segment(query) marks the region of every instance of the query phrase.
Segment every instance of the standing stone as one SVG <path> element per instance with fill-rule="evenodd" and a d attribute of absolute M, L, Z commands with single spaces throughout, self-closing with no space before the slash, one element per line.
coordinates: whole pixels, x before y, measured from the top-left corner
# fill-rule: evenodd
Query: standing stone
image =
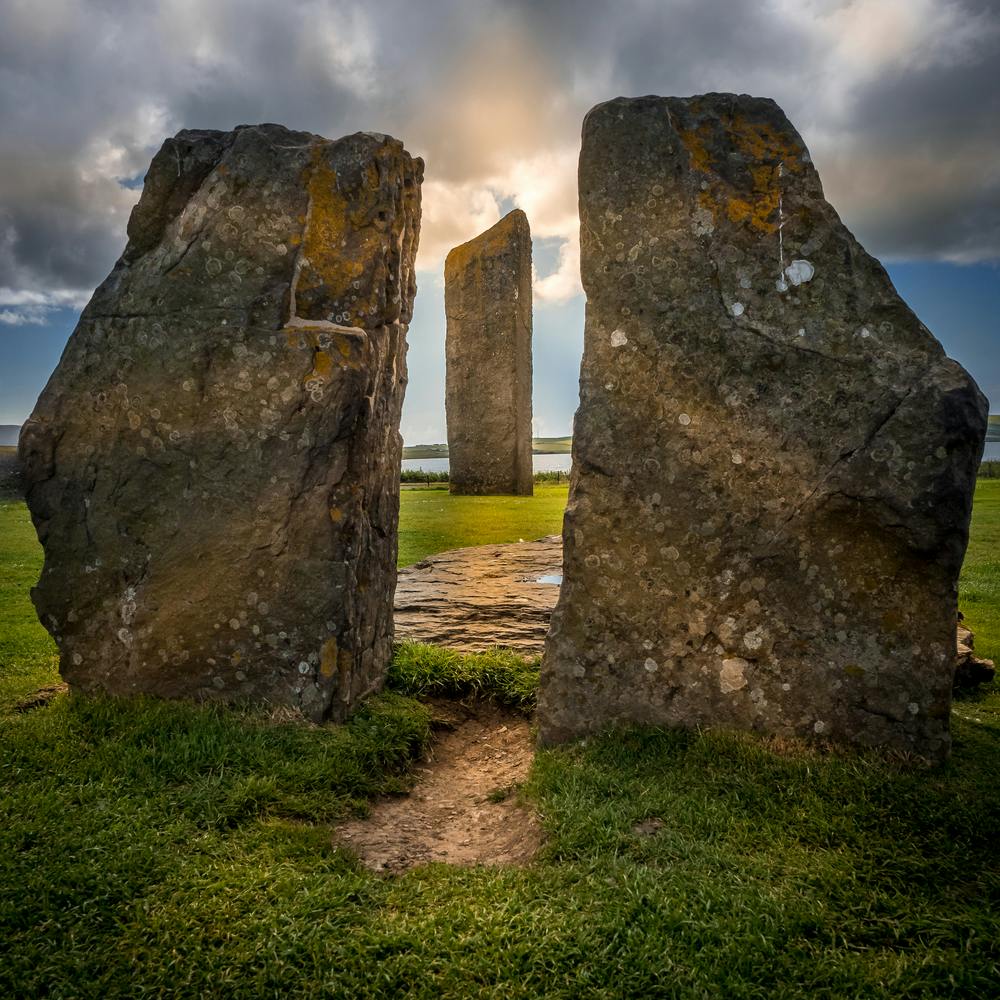
<path fill-rule="evenodd" d="M 332 141 L 271 124 L 228 132 L 182 131 L 155 155 L 129 223 L 126 251 L 92 298 L 21 436 L 28 502 L 46 556 L 33 598 L 40 617 L 58 643 L 65 680 L 78 690 L 291 705 L 313 719 L 342 718 L 363 696 L 381 685 L 391 652 L 401 446 L 398 427 L 405 382 L 405 335 L 413 298 L 422 164 L 391 137 L 364 133 Z"/>
<path fill-rule="evenodd" d="M 478 237 L 451 250 L 445 262 L 445 292 L 447 321 L 446 398 L 450 489 L 453 494 L 533 494 L 532 437 L 532 329 L 531 236 L 526 215 L 517 208 Z"/>
<path fill-rule="evenodd" d="M 802 140 L 773 101 L 715 94 L 692 98 L 617 99 L 594 108 L 585 120 L 579 175 L 583 282 L 588 298 L 580 404 L 574 430 L 574 470 L 564 530 L 564 583 L 546 646 L 539 713 L 541 739 L 549 744 L 620 722 L 725 727 L 895 747 L 938 760 L 946 755 L 956 627 L 956 583 L 965 550 L 974 480 L 986 428 L 986 400 L 899 297 L 881 266 L 860 247 L 827 202 Z"/>

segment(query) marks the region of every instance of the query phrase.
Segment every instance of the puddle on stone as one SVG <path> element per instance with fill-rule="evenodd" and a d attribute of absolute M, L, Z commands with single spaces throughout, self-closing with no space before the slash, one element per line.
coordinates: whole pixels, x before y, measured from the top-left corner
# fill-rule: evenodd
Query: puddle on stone
<path fill-rule="evenodd" d="M 545 574 L 535 579 L 534 583 L 542 584 L 546 584 L 560 586 L 562 582 L 562 574 Z"/>

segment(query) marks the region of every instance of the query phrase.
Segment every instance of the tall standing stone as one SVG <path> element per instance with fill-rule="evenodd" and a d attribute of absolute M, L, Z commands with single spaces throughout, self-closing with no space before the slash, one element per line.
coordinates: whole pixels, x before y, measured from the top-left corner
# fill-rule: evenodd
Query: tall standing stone
<path fill-rule="evenodd" d="M 21 436 L 28 502 L 45 554 L 45 566 L 33 596 L 40 618 L 59 644 L 63 677 L 79 690 L 292 705 L 313 719 L 343 716 L 383 679 L 391 651 L 401 445 L 398 428 L 405 381 L 405 335 L 413 298 L 422 164 L 391 137 L 365 133 L 330 141 L 270 124 L 228 132 L 184 131 L 167 140 L 150 165 L 141 199 L 131 215 L 126 251 L 91 300 Z"/>
<path fill-rule="evenodd" d="M 986 428 L 986 402 L 974 383 L 899 298 L 882 267 L 860 247 L 824 198 L 818 176 L 800 137 L 773 101 L 716 94 L 692 98 L 617 99 L 594 108 L 585 120 L 579 174 L 583 281 L 588 300 L 580 403 L 574 432 L 574 472 L 564 530 L 564 582 L 545 651 L 539 713 L 541 738 L 550 743 L 619 723 L 721 726 L 895 747 L 938 759 L 946 755 L 956 622 L 956 582 L 965 551 L 974 479 Z"/>
<path fill-rule="evenodd" d="M 532 306 L 530 229 L 525 214 L 517 208 L 478 237 L 451 250 L 445 263 L 445 289 L 447 324 L 446 400 L 451 492 L 462 494 L 533 494 L 532 437 Z"/>

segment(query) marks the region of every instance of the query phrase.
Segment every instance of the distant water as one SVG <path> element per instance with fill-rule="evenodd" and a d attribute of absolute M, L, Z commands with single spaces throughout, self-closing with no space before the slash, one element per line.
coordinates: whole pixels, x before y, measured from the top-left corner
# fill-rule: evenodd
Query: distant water
<path fill-rule="evenodd" d="M 533 456 L 533 472 L 550 471 L 558 471 L 569 472 L 571 465 L 571 454 L 542 454 Z M 438 472 L 449 471 L 449 460 L 445 458 L 426 458 L 422 459 L 407 459 L 402 461 L 402 470 L 421 470 L 429 472 Z"/>
<path fill-rule="evenodd" d="M 544 471 L 569 471 L 571 466 L 571 454 L 545 454 L 533 456 L 533 468 L 535 472 Z M 414 470 L 419 469 L 430 472 L 449 471 L 449 460 L 446 458 L 404 459 L 401 466 L 405 470 Z M 984 461 L 1000 461 L 1000 442 L 990 442 L 985 445 Z"/>

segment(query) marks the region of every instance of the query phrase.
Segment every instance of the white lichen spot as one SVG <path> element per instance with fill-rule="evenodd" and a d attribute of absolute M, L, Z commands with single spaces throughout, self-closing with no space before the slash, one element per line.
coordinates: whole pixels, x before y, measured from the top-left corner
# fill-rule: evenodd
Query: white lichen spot
<path fill-rule="evenodd" d="M 789 286 L 787 282 L 784 277 L 780 277 L 775 281 L 775 286 L 777 291 L 782 293 L 787 291 Z"/>
<path fill-rule="evenodd" d="M 650 658 L 646 658 L 644 662 L 644 669 L 649 673 L 655 673 L 658 669 L 658 664 L 654 659 Z"/>
<path fill-rule="evenodd" d="M 861 327 L 858 331 L 858 336 L 862 339 L 869 339 L 872 335 L 871 331 L 866 327 Z"/>
<path fill-rule="evenodd" d="M 744 314 L 745 308 L 743 304 L 739 302 L 734 302 L 730 308 L 731 313 L 734 317 L 738 317 Z"/>
<path fill-rule="evenodd" d="M 816 734 L 822 734 L 826 731 L 828 727 L 827 723 L 821 720 L 817 720 L 814 724 L 813 729 Z"/>
<path fill-rule="evenodd" d="M 309 663 L 305 661 L 300 661 L 298 665 L 298 672 L 303 675 L 308 674 L 311 669 Z"/>
<path fill-rule="evenodd" d="M 744 460 L 740 452 L 736 452 L 734 451 L 731 455 L 731 460 L 733 464 L 738 465 L 742 464 Z"/>
<path fill-rule="evenodd" d="M 760 649 L 764 642 L 765 634 L 762 628 L 759 626 L 746 634 L 743 638 L 743 643 L 746 648 L 751 651 L 756 651 Z"/>
<path fill-rule="evenodd" d="M 714 220 L 711 211 L 705 208 L 700 206 L 692 214 L 694 224 L 692 228 L 695 235 L 709 235 L 714 232 Z"/>
<path fill-rule="evenodd" d="M 237 618 L 231 618 L 228 623 L 232 630 L 238 630 L 241 626 L 240 620 Z"/>
<path fill-rule="evenodd" d="M 73 664 L 78 666 L 83 663 L 83 658 L 81 654 L 77 652 L 72 655 L 72 660 Z"/>
<path fill-rule="evenodd" d="M 610 339 L 611 345 L 614 347 L 622 347 L 628 343 L 628 338 L 622 329 L 618 328 L 612 332 Z"/>
<path fill-rule="evenodd" d="M 919 704 L 911 701 L 908 705 L 908 710 L 910 714 L 915 715 L 919 714 Z"/>
<path fill-rule="evenodd" d="M 686 413 L 681 412 L 678 417 L 678 423 L 684 426 L 690 425 L 691 421 L 691 417 Z"/>
<path fill-rule="evenodd" d="M 731 693 L 746 687 L 747 683 L 745 671 L 749 664 L 744 658 L 735 657 L 723 659 L 719 677 L 720 690 L 724 693 Z"/>
<path fill-rule="evenodd" d="M 798 286 L 811 280 L 815 274 L 815 268 L 813 264 L 807 260 L 793 260 L 785 269 L 785 275 L 789 283 L 794 286 Z"/>
<path fill-rule="evenodd" d="M 797 336 L 801 337 L 805 337 L 806 333 L 806 332 L 805 328 L 799 328 L 797 332 Z"/>

